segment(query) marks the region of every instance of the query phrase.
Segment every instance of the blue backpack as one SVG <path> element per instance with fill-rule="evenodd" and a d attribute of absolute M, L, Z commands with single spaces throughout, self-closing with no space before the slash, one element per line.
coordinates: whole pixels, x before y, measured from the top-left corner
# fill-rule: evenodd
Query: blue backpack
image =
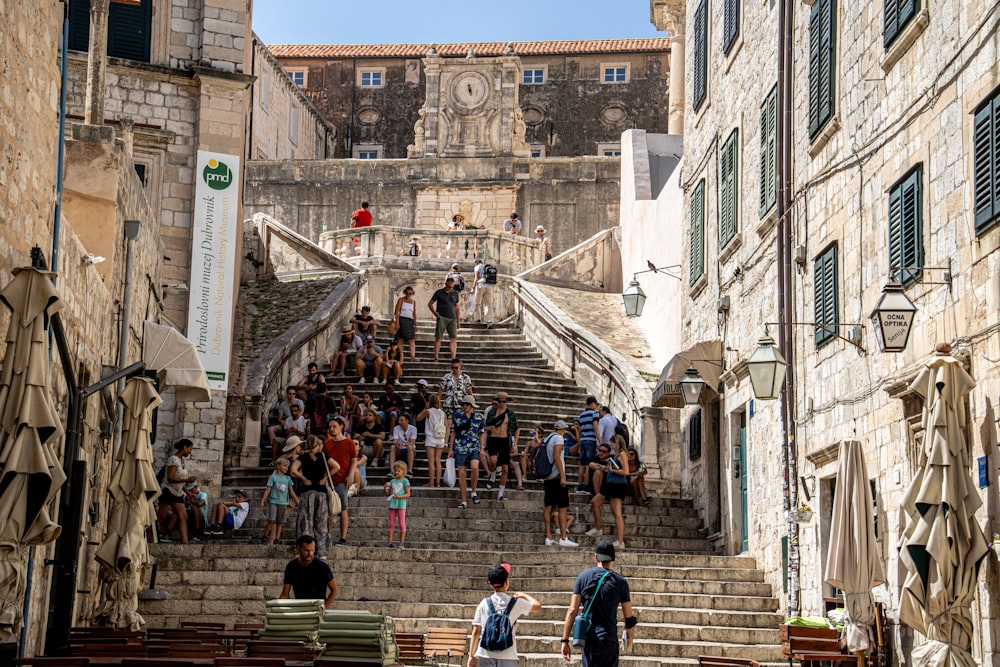
<path fill-rule="evenodd" d="M 497 612 L 490 598 L 486 600 L 489 613 L 484 625 L 481 637 L 480 646 L 488 651 L 502 651 L 512 647 L 514 643 L 513 625 L 508 617 L 518 599 L 512 597 L 503 612 Z"/>

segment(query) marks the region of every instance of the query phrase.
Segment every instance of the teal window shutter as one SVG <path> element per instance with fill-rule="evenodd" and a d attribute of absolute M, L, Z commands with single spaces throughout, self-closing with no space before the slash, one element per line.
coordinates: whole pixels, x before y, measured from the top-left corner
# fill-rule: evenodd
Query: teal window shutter
<path fill-rule="evenodd" d="M 837 326 L 823 326 L 839 324 L 838 308 L 838 295 L 837 244 L 833 243 L 824 250 L 814 261 L 814 319 L 816 325 L 814 337 L 817 348 L 821 347 L 836 337 Z"/>
<path fill-rule="evenodd" d="M 722 149 L 720 160 L 720 201 L 719 224 L 719 249 L 725 248 L 735 236 L 738 230 L 738 130 L 733 130 Z"/>
<path fill-rule="evenodd" d="M 707 95 L 707 0 L 702 0 L 694 14 L 694 47 L 693 76 L 694 80 L 693 93 L 693 110 L 697 111 L 701 106 Z"/>
<path fill-rule="evenodd" d="M 777 85 L 771 91 L 760 108 L 760 174 L 759 213 L 762 219 L 776 205 L 777 178 L 776 169 L 776 107 Z"/>
<path fill-rule="evenodd" d="M 690 276 L 689 283 L 693 285 L 704 273 L 705 261 L 704 239 L 705 203 L 705 180 L 701 179 L 692 194 L 690 202 Z"/>
<path fill-rule="evenodd" d="M 69 48 L 72 50 L 87 52 L 89 48 L 89 18 L 90 14 L 89 10 L 90 4 L 90 0 L 70 0 L 69 5 Z"/>
<path fill-rule="evenodd" d="M 1000 92 L 997 92 L 976 111 L 974 117 L 973 149 L 974 177 L 973 181 L 974 193 L 974 210 L 975 230 L 978 235 L 993 227 L 1000 218 Z"/>
<path fill-rule="evenodd" d="M 920 8 L 919 0 L 884 0 L 884 46 L 887 50 L 891 44 L 918 12 Z"/>
<path fill-rule="evenodd" d="M 921 191 L 922 173 L 922 165 L 918 165 L 891 189 L 889 200 L 888 240 L 890 269 L 894 267 L 923 267 L 924 259 L 922 237 L 922 195 Z M 897 278 L 904 286 L 910 285 L 921 277 L 921 271 L 913 268 L 901 269 L 895 273 Z"/>
<path fill-rule="evenodd" d="M 811 12 L 809 24 L 809 133 L 810 139 L 815 138 L 834 114 L 836 83 L 835 39 L 836 25 L 836 0 L 817 0 Z"/>
<path fill-rule="evenodd" d="M 108 20 L 108 37 L 107 50 L 108 56 L 143 62 L 150 62 L 150 38 L 153 0 L 141 0 L 141 4 L 135 5 L 112 2 L 109 7 Z M 69 15 L 70 20 L 69 43 L 70 49 L 81 51 L 89 51 L 89 0 L 70 0 Z"/>
<path fill-rule="evenodd" d="M 736 40 L 739 33 L 740 21 L 740 0 L 724 0 L 723 37 L 723 50 L 724 54 L 728 54 Z"/>

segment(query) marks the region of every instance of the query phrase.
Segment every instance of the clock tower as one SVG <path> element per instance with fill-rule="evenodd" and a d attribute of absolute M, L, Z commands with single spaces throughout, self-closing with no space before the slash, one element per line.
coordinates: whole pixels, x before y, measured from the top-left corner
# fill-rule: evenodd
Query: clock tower
<path fill-rule="evenodd" d="M 525 129 L 518 103 L 518 88 L 522 70 L 519 58 L 508 44 L 507 53 L 498 57 L 475 57 L 471 51 L 466 58 L 442 58 L 433 46 L 423 61 L 426 83 L 425 103 L 415 126 L 415 141 L 408 149 L 408 157 L 528 157 L 531 151 L 525 141 Z"/>

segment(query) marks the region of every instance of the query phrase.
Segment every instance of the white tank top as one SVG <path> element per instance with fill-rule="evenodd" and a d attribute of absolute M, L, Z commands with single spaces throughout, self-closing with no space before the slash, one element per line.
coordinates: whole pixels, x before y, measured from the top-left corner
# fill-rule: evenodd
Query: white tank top
<path fill-rule="evenodd" d="M 413 319 L 414 309 L 414 302 L 409 302 L 403 301 L 400 305 L 400 317 L 404 317 L 409 319 Z"/>

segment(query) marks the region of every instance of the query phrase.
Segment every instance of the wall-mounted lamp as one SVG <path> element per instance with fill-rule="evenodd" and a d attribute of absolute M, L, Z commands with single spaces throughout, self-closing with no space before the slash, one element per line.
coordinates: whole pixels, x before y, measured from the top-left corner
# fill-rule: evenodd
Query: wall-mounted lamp
<path fill-rule="evenodd" d="M 902 352 L 907 346 L 916 308 L 912 301 L 904 294 L 904 287 L 896 278 L 901 274 L 907 278 L 912 278 L 925 284 L 947 285 L 950 293 L 953 278 L 950 259 L 945 267 L 891 267 L 888 282 L 870 316 L 880 350 L 884 352 Z M 943 271 L 941 281 L 923 281 L 923 272 L 931 270 Z"/>
<path fill-rule="evenodd" d="M 648 269 L 634 273 L 632 279 L 622 295 L 624 305 L 627 317 L 637 317 L 641 315 L 647 298 L 640 285 L 636 277 L 640 274 L 651 272 L 664 274 L 680 280 L 680 276 L 670 271 L 680 269 L 681 265 L 672 265 L 664 267 L 656 267 L 651 261 L 647 260 Z"/>
<path fill-rule="evenodd" d="M 689 406 L 698 404 L 699 402 L 701 393 L 706 383 L 692 364 L 685 372 L 684 376 L 679 383 L 684 404 Z M 690 362 L 701 362 L 710 363 L 725 369 L 725 360 L 691 359 Z"/>
<path fill-rule="evenodd" d="M 779 397 L 787 366 L 787 362 L 781 353 L 775 346 L 775 341 L 765 331 L 765 335 L 759 339 L 758 347 L 747 362 L 748 369 L 754 394 L 758 400 L 775 400 Z"/>

